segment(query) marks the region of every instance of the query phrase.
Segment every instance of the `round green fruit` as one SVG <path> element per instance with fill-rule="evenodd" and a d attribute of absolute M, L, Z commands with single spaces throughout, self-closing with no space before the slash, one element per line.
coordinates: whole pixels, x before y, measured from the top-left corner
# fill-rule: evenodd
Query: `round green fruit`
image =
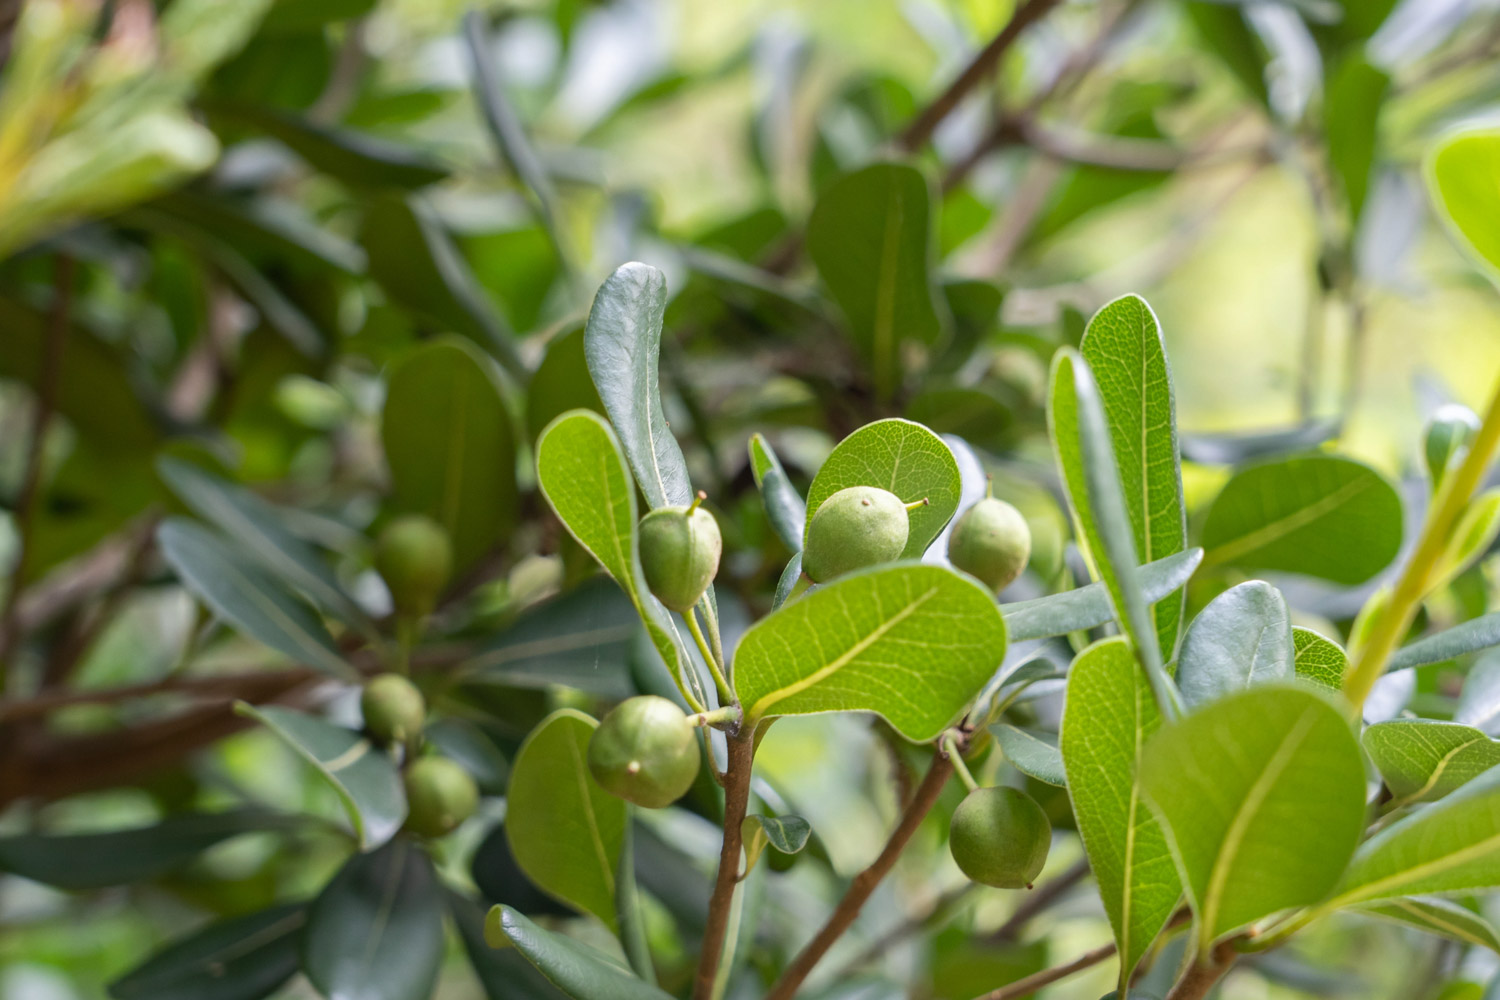
<path fill-rule="evenodd" d="M 382 674 L 372 679 L 365 687 L 361 699 L 361 708 L 366 729 L 377 742 L 383 744 L 410 743 L 421 733 L 425 722 L 426 705 L 423 695 L 409 680 L 397 674 Z"/>
<path fill-rule="evenodd" d="M 1007 502 L 988 496 L 974 504 L 955 523 L 948 545 L 949 559 L 956 568 L 977 578 L 997 593 L 1014 581 L 1025 568 L 1030 557 L 1031 537 L 1027 522 L 1016 508 Z"/>
<path fill-rule="evenodd" d="M 649 695 L 630 698 L 606 715 L 592 736 L 588 750 L 588 765 L 596 781 L 613 795 L 644 807 L 661 808 L 677 800 L 690 789 L 700 769 L 700 754 L 694 728 L 678 705 L 665 698 Z"/>
<path fill-rule="evenodd" d="M 396 518 L 387 525 L 378 539 L 375 558 L 376 568 L 388 586 L 396 612 L 407 617 L 423 617 L 433 610 L 451 575 L 452 565 L 451 543 L 446 531 L 433 518 L 413 513 Z"/>
<path fill-rule="evenodd" d="M 1023 792 L 1013 788 L 1001 786 L 980 788 L 970 793 L 955 811 L 951 822 L 949 843 L 952 856 L 965 875 L 975 882 L 999 888 L 1029 888 L 1044 866 L 1051 844 L 1050 824 L 1039 804 Z"/>
<path fill-rule="evenodd" d="M 909 513 L 906 505 L 892 492 L 875 487 L 855 486 L 835 492 L 816 510 L 809 527 L 802 565 L 804 573 L 815 583 L 822 583 L 852 571 L 899 558 L 906 546 L 909 532 Z"/>
<path fill-rule="evenodd" d="M 703 497 L 700 493 L 699 501 L 688 507 L 663 507 L 649 512 L 639 523 L 638 546 L 644 576 L 651 592 L 668 608 L 686 614 L 700 600 L 717 573 L 722 551 L 722 537 L 714 516 L 699 505 Z"/>
<path fill-rule="evenodd" d="M 473 814 L 478 804 L 478 788 L 472 777 L 459 765 L 444 757 L 423 757 L 411 763 L 405 772 L 404 781 L 408 807 L 407 828 L 421 836 L 440 837 L 452 831 Z"/>

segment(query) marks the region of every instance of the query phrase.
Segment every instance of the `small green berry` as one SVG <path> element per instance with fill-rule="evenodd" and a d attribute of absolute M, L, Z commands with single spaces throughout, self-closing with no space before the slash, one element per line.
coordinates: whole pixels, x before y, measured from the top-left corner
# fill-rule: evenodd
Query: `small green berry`
<path fill-rule="evenodd" d="M 375 560 L 377 569 L 390 591 L 396 612 L 406 617 L 421 618 L 432 611 L 449 579 L 452 567 L 451 543 L 446 531 L 433 518 L 413 513 L 393 519 L 382 531 L 377 543 Z"/>
<path fill-rule="evenodd" d="M 954 812 L 950 829 L 949 845 L 952 856 L 965 875 L 975 882 L 999 888 L 1029 888 L 1044 866 L 1051 844 L 1050 824 L 1039 804 L 1024 792 L 1005 786 L 980 788 L 970 793 Z"/>
<path fill-rule="evenodd" d="M 1017 509 L 1007 502 L 990 496 L 976 503 L 960 516 L 953 528 L 948 545 L 949 559 L 956 568 L 975 577 L 997 593 L 1014 581 L 1025 568 L 1030 557 L 1031 537 L 1027 522 Z"/>
<path fill-rule="evenodd" d="M 803 570 L 813 583 L 822 583 L 855 570 L 898 559 L 906 547 L 909 531 L 909 508 L 923 503 L 906 505 L 892 492 L 875 487 L 855 486 L 834 493 L 818 507 L 809 526 L 802 564 Z"/>
<path fill-rule="evenodd" d="M 474 779 L 459 765 L 444 757 L 423 757 L 411 763 L 405 773 L 404 780 L 408 809 L 406 827 L 417 834 L 428 837 L 442 837 L 456 828 L 474 813 L 478 803 L 479 793 Z"/>
<path fill-rule="evenodd" d="M 664 507 L 650 511 L 639 523 L 638 547 L 643 571 L 649 590 L 668 608 L 685 615 L 700 600 L 717 573 L 722 551 L 722 537 L 714 516 L 699 505 L 706 495 L 700 492 L 694 503 L 687 507 Z"/>
<path fill-rule="evenodd" d="M 361 698 L 361 708 L 366 729 L 379 744 L 410 743 L 421 733 L 425 722 L 426 702 L 421 692 L 405 677 L 390 673 L 377 676 L 366 685 Z"/>
<path fill-rule="evenodd" d="M 700 754 L 694 729 L 683 712 L 672 700 L 648 694 L 628 699 L 605 716 L 591 738 L 588 750 L 589 769 L 601 787 L 620 798 L 648 808 L 661 808 L 677 800 L 690 789 L 700 769 Z"/>

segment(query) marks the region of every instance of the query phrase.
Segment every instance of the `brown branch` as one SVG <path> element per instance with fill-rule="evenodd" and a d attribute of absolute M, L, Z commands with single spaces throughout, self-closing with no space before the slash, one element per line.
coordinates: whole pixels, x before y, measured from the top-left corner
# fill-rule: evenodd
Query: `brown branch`
<path fill-rule="evenodd" d="M 703 935 L 702 947 L 692 995 L 695 1000 L 709 1000 L 713 993 L 714 984 L 724 948 L 732 903 L 741 865 L 742 826 L 746 817 L 754 754 L 754 735 L 752 727 L 743 727 L 740 732 L 727 737 L 728 756 L 725 785 L 724 832 L 716 878 Z"/>
<path fill-rule="evenodd" d="M 1050 880 L 1026 896 L 1005 923 L 990 936 L 992 942 L 1005 943 L 1016 941 L 1029 922 L 1064 897 L 1069 890 L 1085 878 L 1091 871 L 1087 858 L 1079 861 L 1062 874 Z"/>
<path fill-rule="evenodd" d="M 1167 1000 L 1201 1000 L 1224 975 L 1236 959 L 1237 955 L 1232 939 L 1221 942 L 1213 948 L 1206 961 L 1198 961 L 1191 965 L 1168 994 Z"/>
<path fill-rule="evenodd" d="M 1071 962 L 1041 971 L 982 995 L 974 1000 L 1011 1000 L 1030 994 L 1043 987 L 1058 981 L 1106 960 L 1117 952 L 1116 944 L 1112 941 L 1086 953 Z"/>
<path fill-rule="evenodd" d="M 931 766 L 881 853 L 871 865 L 855 876 L 843 897 L 822 928 L 795 958 L 765 996 L 765 1000 L 790 1000 L 816 965 L 852 924 L 875 889 L 890 871 L 925 816 L 930 811 L 953 772 L 953 763 L 940 750 L 934 756 Z"/>
<path fill-rule="evenodd" d="M 980 887 L 975 883 L 967 882 L 942 893 L 922 916 L 912 918 L 890 929 L 874 941 L 858 956 L 844 965 L 842 971 L 835 975 L 834 979 L 840 979 L 881 958 L 894 945 L 921 932 L 939 921 L 948 919 L 950 915 L 945 913 L 950 907 L 954 907 Z"/>
<path fill-rule="evenodd" d="M 906 152 L 913 152 L 925 145 L 941 122 L 955 109 L 965 96 L 993 73 L 1000 60 L 1026 29 L 1044 16 L 1058 4 L 1058 0 L 1026 0 L 992 41 L 978 54 L 941 95 L 931 102 L 903 132 L 897 140 L 898 147 Z"/>

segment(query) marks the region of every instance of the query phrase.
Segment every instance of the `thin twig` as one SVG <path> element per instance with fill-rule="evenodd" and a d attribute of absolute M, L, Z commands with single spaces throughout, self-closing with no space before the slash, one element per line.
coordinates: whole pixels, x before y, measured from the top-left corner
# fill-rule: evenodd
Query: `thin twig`
<path fill-rule="evenodd" d="M 747 727 L 727 739 L 728 759 L 725 780 L 724 830 L 717 874 L 703 933 L 702 949 L 694 983 L 693 1000 L 708 1000 L 713 994 L 718 968 L 722 957 L 741 860 L 742 826 L 746 817 L 754 754 L 753 728 Z"/>
<path fill-rule="evenodd" d="M 1030 994 L 1043 987 L 1058 981 L 1106 960 L 1116 954 L 1117 946 L 1113 941 L 1085 953 L 1068 963 L 1044 970 L 975 998 L 975 1000 L 1010 1000 Z"/>
<path fill-rule="evenodd" d="M 1025 897 L 1005 923 L 989 937 L 996 943 L 1005 943 L 1017 940 L 1029 922 L 1064 897 L 1070 889 L 1084 879 L 1091 871 L 1087 859 L 1081 859 L 1065 872 L 1043 884 Z"/>
<path fill-rule="evenodd" d="M 764 1000 L 790 1000 L 816 965 L 852 924 L 872 893 L 892 868 L 923 819 L 931 809 L 953 773 L 953 764 L 943 753 L 938 752 L 916 793 L 877 859 L 855 877 L 823 927 L 792 961 L 766 995 Z"/>
<path fill-rule="evenodd" d="M 971 895 L 979 888 L 976 883 L 966 882 L 941 894 L 921 916 L 909 919 L 888 930 L 874 941 L 858 956 L 844 965 L 833 978 L 838 980 L 878 960 L 895 945 L 929 928 L 939 921 L 944 922 L 952 917 L 948 911 Z"/>

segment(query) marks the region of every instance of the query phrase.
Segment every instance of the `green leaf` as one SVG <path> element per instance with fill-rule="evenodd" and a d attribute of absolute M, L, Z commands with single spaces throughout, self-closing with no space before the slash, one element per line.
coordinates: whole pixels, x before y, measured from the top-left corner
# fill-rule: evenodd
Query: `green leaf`
<path fill-rule="evenodd" d="M 177 223 L 190 227 L 198 234 L 224 241 L 246 252 L 260 251 L 290 260 L 302 267 L 315 270 L 332 270 L 351 275 L 363 274 L 366 263 L 365 253 L 357 246 L 318 224 L 294 201 L 266 197 L 243 200 L 224 194 L 181 189 L 162 196 L 138 211 L 144 224 L 152 223 L 147 213 L 161 212 Z M 138 214 L 133 211 L 129 216 L 135 222 Z"/>
<path fill-rule="evenodd" d="M 157 825 L 106 832 L 79 834 L 24 834 L 0 837 L 0 870 L 61 889 L 84 890 L 149 881 L 175 870 L 215 845 L 244 833 L 286 826 L 285 818 L 258 811 L 246 810 L 220 813 L 196 813 L 169 817 Z"/>
<path fill-rule="evenodd" d="M 1269 105 L 1263 48 L 1254 30 L 1246 20 L 1244 8 L 1239 5 L 1214 2 L 1188 2 L 1183 8 L 1206 45 L 1225 65 L 1247 90 L 1264 106 Z"/>
<path fill-rule="evenodd" d="M 1457 241 L 1493 279 L 1500 279 L 1500 234 L 1493 222 L 1500 215 L 1500 192 L 1493 180 L 1500 173 L 1500 129 L 1464 129 L 1450 134 L 1436 145 L 1427 162 L 1427 181 L 1431 195 Z"/>
<path fill-rule="evenodd" d="M 776 610 L 786 603 L 801 579 L 802 553 L 799 549 L 789 560 L 780 577 L 773 597 L 772 610 Z"/>
<path fill-rule="evenodd" d="M 1109 430 L 1139 562 L 1148 564 L 1186 549 L 1186 516 L 1182 498 L 1181 465 L 1175 417 L 1175 403 L 1170 367 L 1158 321 L 1144 298 L 1127 294 L 1105 305 L 1091 319 L 1078 349 L 1095 374 Z M 1149 606 L 1164 659 L 1173 658 L 1187 594 L 1184 588 Z"/>
<path fill-rule="evenodd" d="M 1178 696 L 1162 662 L 1157 635 L 1142 588 L 1140 565 L 1101 396 L 1087 361 L 1073 349 L 1062 348 L 1053 359 L 1048 406 L 1049 428 L 1068 500 L 1080 532 L 1080 540 L 1106 588 L 1116 619 L 1143 665 L 1160 709 L 1171 714 L 1178 709 Z"/>
<path fill-rule="evenodd" d="M 626 803 L 603 790 L 593 779 L 587 767 L 588 743 L 598 723 L 578 711 L 563 708 L 541 721 L 520 747 L 513 764 L 507 803 L 506 833 L 517 865 L 543 890 L 617 928 L 616 882 L 627 819 Z"/>
<path fill-rule="evenodd" d="M 1175 678 L 1186 706 L 1204 705 L 1223 696 L 1259 683 L 1288 680 L 1295 676 L 1293 640 L 1289 608 L 1279 590 L 1262 581 L 1248 581 L 1222 592 L 1194 618 L 1185 635 Z"/>
<path fill-rule="evenodd" d="M 489 912 L 485 927 L 486 940 L 494 947 L 502 947 L 507 940 L 555 986 L 574 1000 L 597 1000 L 607 997 L 611 1000 L 672 1000 L 671 995 L 642 981 L 595 950 L 560 934 L 544 930 L 510 907 L 497 905 Z"/>
<path fill-rule="evenodd" d="M 842 711 L 869 711 L 880 715 L 908 740 L 927 743 L 959 715 L 999 667 L 1006 648 L 1005 624 L 991 596 L 976 581 L 943 567 L 904 563 L 858 572 L 812 591 L 752 626 L 742 637 L 734 657 L 734 685 L 750 725 L 768 717 Z"/>
<path fill-rule="evenodd" d="M 1444 550 L 1428 578 L 1428 592 L 1435 592 L 1450 583 L 1490 549 L 1500 531 L 1500 489 L 1489 489 L 1471 499 L 1453 530 Z"/>
<path fill-rule="evenodd" d="M 947 444 L 928 428 L 910 421 L 893 418 L 872 422 L 851 433 L 833 449 L 809 486 L 803 543 L 817 509 L 833 494 L 851 486 L 871 486 L 886 489 L 908 504 L 926 498 L 929 503 L 910 512 L 908 541 L 902 558 L 919 558 L 956 512 L 961 498 L 961 477 L 957 462 Z"/>
<path fill-rule="evenodd" d="M 218 615 L 246 634 L 298 662 L 344 679 L 358 679 L 358 673 L 345 661 L 337 645 L 314 611 L 258 566 L 205 527 L 183 518 L 169 518 L 158 528 L 157 537 L 164 556 L 185 586 Z"/>
<path fill-rule="evenodd" d="M 807 506 L 791 483 L 774 451 L 762 435 L 757 433 L 751 436 L 748 446 L 753 477 L 759 490 L 768 520 L 773 529 L 793 553 L 800 552 L 807 518 Z"/>
<path fill-rule="evenodd" d="M 1341 646 L 1311 629 L 1294 626 L 1292 632 L 1294 651 L 1294 671 L 1296 676 L 1333 691 L 1342 691 L 1344 674 L 1349 664 L 1348 656 Z"/>
<path fill-rule="evenodd" d="M 1407 896 L 1475 892 L 1500 887 L 1500 835 L 1495 818 L 1500 812 L 1500 768 L 1492 768 L 1435 804 L 1424 807 L 1380 831 L 1361 846 L 1334 896 L 1320 911 L 1377 900 Z"/>
<path fill-rule="evenodd" d="M 444 716 L 427 724 L 422 735 L 445 756 L 462 766 L 475 780 L 480 790 L 486 794 L 499 795 L 504 794 L 510 770 L 509 763 L 493 739 L 475 722 L 456 716 Z"/>
<path fill-rule="evenodd" d="M 423 849 L 400 837 L 373 853 L 352 856 L 311 905 L 301 944 L 302 967 L 310 982 L 326 997 L 368 1000 L 427 1000 L 435 985 L 445 949 L 441 887 L 431 862 Z"/>
<path fill-rule="evenodd" d="M 570 591 L 527 609 L 526 613 L 489 640 L 464 665 L 464 679 L 534 689 L 561 685 L 620 700 L 633 693 L 626 669 L 632 639 L 641 629 L 640 619 L 630 598 L 611 580 L 597 576 Z"/>
<path fill-rule="evenodd" d="M 1140 783 L 1163 825 L 1197 921 L 1200 948 L 1205 949 L 1222 936 L 1277 911 L 1318 902 L 1335 886 L 1361 837 L 1365 823 L 1365 776 L 1362 754 L 1344 714 L 1330 698 L 1310 688 L 1267 685 L 1230 695 L 1161 730 L 1147 743 L 1140 764 Z"/>
<path fill-rule="evenodd" d="M 372 850 L 390 839 L 405 820 L 407 809 L 400 776 L 391 759 L 356 732 L 293 710 L 271 706 L 257 708 L 241 702 L 234 707 L 237 712 L 264 725 L 317 769 L 336 792 L 348 815 L 353 830 L 362 850 Z"/>
<path fill-rule="evenodd" d="M 516 444 L 501 388 L 486 359 L 470 345 L 454 337 L 422 344 L 399 364 L 389 379 L 381 432 L 398 510 L 427 514 L 445 527 L 452 542 L 457 573 L 484 557 L 515 525 L 519 504 L 516 480 Z"/>
<path fill-rule="evenodd" d="M 450 891 L 448 897 L 450 914 L 457 929 L 466 954 L 488 1000 L 562 1000 L 567 996 L 555 988 L 517 949 L 510 947 L 492 948 L 485 939 L 485 913 L 477 903 Z"/>
<path fill-rule="evenodd" d="M 542 492 L 566 528 L 620 586 L 633 603 L 654 644 L 683 689 L 693 691 L 701 704 L 704 700 L 700 676 L 668 612 L 647 590 L 637 554 L 635 534 L 638 517 L 635 490 L 612 428 L 600 415 L 577 409 L 558 417 L 544 430 L 536 445 L 538 480 Z"/>
<path fill-rule="evenodd" d="M 1439 897 L 1416 897 L 1395 899 L 1358 907 L 1356 911 L 1384 918 L 1462 943 L 1474 945 L 1500 953 L 1500 931 L 1481 914 L 1450 900 Z"/>
<path fill-rule="evenodd" d="M 280 509 L 253 493 L 180 459 L 164 456 L 156 462 L 160 476 L 179 498 L 198 514 L 211 522 L 228 536 L 237 540 L 241 549 L 297 589 L 324 610 L 372 639 L 378 634 L 372 622 L 341 587 L 328 563 L 309 545 L 285 527 Z"/>
<path fill-rule="evenodd" d="M 1391 808 L 1440 799 L 1500 763 L 1500 745 L 1479 729 L 1459 723 L 1421 719 L 1404 719 L 1378 723 L 1367 728 L 1362 737 L 1362 743 L 1396 799 Z"/>
<path fill-rule="evenodd" d="M 635 262 L 622 265 L 602 284 L 594 300 L 584 333 L 584 348 L 590 372 L 631 469 L 650 508 L 688 505 L 694 496 L 682 450 L 667 425 L 661 402 L 658 365 L 666 294 L 665 278 L 657 268 Z"/>
<path fill-rule="evenodd" d="M 1394 488 L 1369 467 L 1348 459 L 1325 455 L 1308 455 L 1254 465 L 1239 471 L 1223 489 L 1210 508 L 1202 533 L 1207 565 L 1298 573 L 1348 585 L 1363 583 L 1385 568 L 1399 551 L 1403 530 L 1401 502 Z"/>
<path fill-rule="evenodd" d="M 788 856 L 800 853 L 808 843 L 812 830 L 811 825 L 803 818 L 792 815 L 776 816 L 752 815 L 743 820 L 742 835 L 746 860 L 744 869 L 746 873 L 753 869 L 767 845 Z"/>
<path fill-rule="evenodd" d="M 1365 205 L 1377 143 L 1380 110 L 1390 86 L 1390 78 L 1361 55 L 1343 56 L 1327 74 L 1324 99 L 1324 126 L 1329 162 L 1343 189 L 1351 221 L 1357 222 Z"/>
<path fill-rule="evenodd" d="M 368 256 L 369 273 L 392 300 L 445 330 L 451 330 L 485 348 L 517 381 L 524 381 L 528 370 L 517 353 L 513 333 L 489 300 L 446 227 L 424 200 L 389 195 L 371 199 L 366 204 L 359 239 Z"/>
<path fill-rule="evenodd" d="M 574 409 L 587 409 L 602 414 L 606 411 L 588 370 L 584 346 L 584 325 L 577 325 L 552 338 L 547 344 L 546 353 L 530 380 L 527 389 L 527 425 L 530 439 L 535 440 L 545 426 L 562 413 Z"/>
<path fill-rule="evenodd" d="M 1039 781 L 1063 788 L 1067 784 L 1063 761 L 1056 736 L 1037 730 L 1022 729 L 1008 724 L 1001 723 L 991 726 L 990 730 L 1006 759 L 1022 773 Z"/>
<path fill-rule="evenodd" d="M 844 313 L 856 347 L 870 367 L 876 392 L 882 398 L 891 398 L 909 364 L 909 343 L 932 349 L 945 334 L 949 320 L 933 280 L 933 235 L 929 217 L 931 197 L 927 180 L 917 168 L 893 163 L 878 163 L 837 179 L 822 191 L 807 223 L 806 248 L 824 283 Z"/>
<path fill-rule="evenodd" d="M 448 177 L 448 170 L 432 158 L 413 148 L 360 132 L 316 124 L 304 117 L 272 108 L 243 104 L 215 104 L 208 109 L 211 119 L 252 128 L 281 142 L 313 167 L 351 185 L 368 188 L 420 188 Z"/>
<path fill-rule="evenodd" d="M 1138 962 L 1169 919 L 1181 894 L 1180 882 L 1160 824 L 1144 803 L 1136 776 L 1145 743 L 1160 727 L 1160 714 L 1135 657 L 1123 636 L 1096 642 L 1077 657 L 1070 670 L 1059 739 L 1073 813 L 1121 954 L 1120 982 L 1127 981 Z"/>
<path fill-rule="evenodd" d="M 1097 627 L 1115 619 L 1107 587 L 1101 582 L 1031 600 L 1000 605 L 1012 642 L 1062 635 Z M 1147 602 L 1155 601 L 1180 588 L 1190 579 L 1202 559 L 1202 550 L 1195 548 L 1140 567 L 1139 576 L 1142 592 Z"/>
<path fill-rule="evenodd" d="M 298 971 L 297 939 L 308 918 L 303 904 L 286 904 L 216 923 L 178 940 L 108 986 L 110 995 L 118 1000 L 258 1000 L 276 991 Z"/>
<path fill-rule="evenodd" d="M 1474 652 L 1500 645 L 1500 612 L 1493 612 L 1408 644 L 1391 656 L 1386 668 L 1388 672 L 1447 661 Z"/>
<path fill-rule="evenodd" d="M 619 940 L 633 971 L 643 980 L 653 985 L 657 983 L 654 962 L 651 953 L 641 895 L 636 876 L 636 861 L 634 843 L 634 825 L 630 822 L 627 810 L 616 880 L 616 912 Z"/>

